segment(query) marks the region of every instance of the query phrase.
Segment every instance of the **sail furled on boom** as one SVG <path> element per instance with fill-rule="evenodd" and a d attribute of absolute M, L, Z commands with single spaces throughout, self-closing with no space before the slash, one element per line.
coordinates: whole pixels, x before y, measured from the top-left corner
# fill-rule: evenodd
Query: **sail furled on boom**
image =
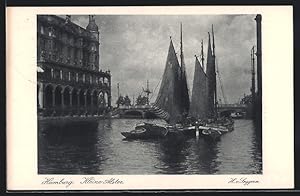
<path fill-rule="evenodd" d="M 191 103 L 189 114 L 189 115 L 198 119 L 200 118 L 203 119 L 203 118 L 207 118 L 208 113 L 207 112 L 208 105 L 207 104 L 208 99 L 207 98 L 207 77 L 197 57 L 195 57 L 195 69 L 194 74 L 193 85 Z"/>
<path fill-rule="evenodd" d="M 176 123 L 176 122 L 180 117 L 182 113 L 181 94 L 181 83 L 180 78 L 181 74 L 181 70 L 176 54 L 173 44 L 172 40 L 170 40 L 170 44 L 167 59 L 165 68 L 159 92 L 156 100 L 154 105 L 164 111 L 168 113 L 168 119 L 163 119 L 170 123 Z"/>
<path fill-rule="evenodd" d="M 187 83 L 186 70 L 184 61 L 183 48 L 182 24 L 181 22 L 180 28 L 180 32 L 181 36 L 180 37 L 180 41 L 181 45 L 180 50 L 181 51 L 180 56 L 181 64 L 180 62 L 181 68 L 181 75 L 180 82 L 182 87 L 181 88 L 181 99 L 182 109 L 182 113 L 184 113 L 188 114 L 189 110 L 190 103 L 189 96 L 188 87 Z"/>

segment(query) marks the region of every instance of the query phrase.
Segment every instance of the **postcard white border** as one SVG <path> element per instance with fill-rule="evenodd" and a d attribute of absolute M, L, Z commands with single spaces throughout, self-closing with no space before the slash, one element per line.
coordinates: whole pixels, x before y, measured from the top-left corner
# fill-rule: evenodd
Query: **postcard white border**
<path fill-rule="evenodd" d="M 7 190 L 102 190 L 139 189 L 244 189 L 294 188 L 294 142 L 293 109 L 293 6 L 198 6 L 140 7 L 8 7 L 6 24 L 7 40 L 6 48 L 7 54 L 6 74 L 7 78 Z M 263 76 L 263 175 L 113 175 L 109 176 L 94 175 L 96 179 L 118 178 L 123 180 L 126 184 L 118 185 L 99 185 L 95 184 L 89 185 L 83 185 L 79 183 L 83 176 L 78 175 L 37 175 L 37 129 L 36 96 L 36 14 L 92 14 L 110 15 L 131 14 L 140 15 L 202 15 L 225 14 L 262 14 L 262 55 L 263 65 L 262 70 Z M 41 182 L 48 176 L 59 179 L 73 180 L 78 183 L 67 188 L 63 185 L 42 185 Z M 227 183 L 231 177 L 246 177 L 250 180 L 257 180 L 260 182 L 249 185 Z"/>

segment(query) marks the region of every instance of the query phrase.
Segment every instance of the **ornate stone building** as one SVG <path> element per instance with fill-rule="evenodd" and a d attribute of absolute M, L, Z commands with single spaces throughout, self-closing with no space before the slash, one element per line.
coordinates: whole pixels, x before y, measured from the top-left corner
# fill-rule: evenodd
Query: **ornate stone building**
<path fill-rule="evenodd" d="M 89 22 L 86 28 L 81 27 L 71 21 L 71 16 L 67 15 L 65 19 L 54 15 L 37 15 L 37 75 L 38 79 L 37 90 L 37 96 L 38 112 L 39 116 L 67 116 L 90 115 L 98 115 L 107 112 L 111 106 L 111 76 L 110 71 L 102 71 L 99 66 L 99 44 L 99 32 L 93 15 L 89 15 Z"/>

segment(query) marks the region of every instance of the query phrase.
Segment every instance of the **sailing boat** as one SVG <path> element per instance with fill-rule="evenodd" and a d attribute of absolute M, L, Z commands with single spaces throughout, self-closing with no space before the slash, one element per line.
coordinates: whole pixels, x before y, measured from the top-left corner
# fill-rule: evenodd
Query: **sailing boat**
<path fill-rule="evenodd" d="M 195 58 L 195 68 L 193 86 L 191 103 L 189 115 L 196 119 L 196 124 L 199 124 L 198 129 L 200 129 L 203 136 L 211 138 L 215 140 L 225 133 L 233 130 L 233 120 L 226 118 L 218 119 L 217 108 L 217 100 L 216 79 L 215 58 L 216 60 L 215 52 L 214 33 L 212 25 L 212 47 L 211 44 L 210 33 L 208 33 L 208 47 L 207 56 L 206 73 L 204 70 L 204 63 L 203 44 L 203 40 L 201 43 L 201 65 L 196 55 Z"/>
<path fill-rule="evenodd" d="M 161 125 L 149 123 L 142 123 L 137 125 L 133 131 L 129 132 L 122 132 L 121 134 L 127 138 L 143 138 L 164 137 L 170 135 L 176 135 L 189 134 L 196 130 L 201 130 L 202 135 L 213 137 L 220 135 L 228 130 L 223 121 L 217 120 L 205 120 L 209 118 L 215 118 L 217 115 L 216 100 L 216 76 L 215 72 L 214 39 L 213 40 L 213 52 L 211 48 L 210 35 L 209 36 L 209 42 L 207 62 L 207 69 L 205 74 L 203 67 L 201 67 L 198 59 L 196 57 L 193 92 L 191 106 L 190 104 L 187 84 L 185 67 L 183 54 L 182 31 L 182 26 L 181 24 L 180 49 L 180 65 L 177 57 L 171 37 L 169 47 L 167 59 L 159 92 L 156 101 L 152 107 L 155 114 L 168 122 L 168 125 Z M 196 119 L 206 119 L 202 122 L 186 122 L 188 114 Z M 203 64 L 203 42 L 202 44 L 202 66 Z"/>
<path fill-rule="evenodd" d="M 152 105 L 153 111 L 156 115 L 165 120 L 169 125 L 162 125 L 147 123 L 142 123 L 137 125 L 133 131 L 129 132 L 122 132 L 121 134 L 127 138 L 130 137 L 137 137 L 144 138 L 145 135 L 149 136 L 149 135 L 157 137 L 161 136 L 162 137 L 167 135 L 165 130 L 167 130 L 169 134 L 179 131 L 182 126 L 175 124 L 182 120 L 184 115 L 188 115 L 189 105 L 190 105 L 187 85 L 186 76 L 185 66 L 183 58 L 182 33 L 182 24 L 181 27 L 181 37 L 180 58 L 181 66 L 179 63 L 175 50 L 173 42 L 171 36 L 169 47 L 165 68 L 162 79 L 161 85 L 155 103 Z M 143 129 L 143 134 L 136 134 L 137 130 Z"/>

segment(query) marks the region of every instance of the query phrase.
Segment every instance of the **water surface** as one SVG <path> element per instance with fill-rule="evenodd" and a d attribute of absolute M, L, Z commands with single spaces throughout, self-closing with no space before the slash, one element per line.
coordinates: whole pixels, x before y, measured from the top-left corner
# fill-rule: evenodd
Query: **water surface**
<path fill-rule="evenodd" d="M 202 138 L 197 140 L 196 138 L 151 140 L 147 141 L 137 140 L 125 141 L 120 133 L 122 131 L 129 131 L 133 129 L 135 124 L 145 121 L 159 123 L 164 123 L 160 120 L 115 119 L 99 120 L 98 128 L 95 129 L 84 127 L 57 129 L 45 126 L 39 127 L 38 144 L 39 157 L 38 164 L 40 174 L 105 174 L 109 175 L 118 174 L 254 174 L 262 172 L 261 143 L 260 137 L 256 135 L 253 124 L 251 120 L 235 120 L 235 127 L 234 131 L 222 136 L 220 141 L 214 142 L 208 141 Z"/>

